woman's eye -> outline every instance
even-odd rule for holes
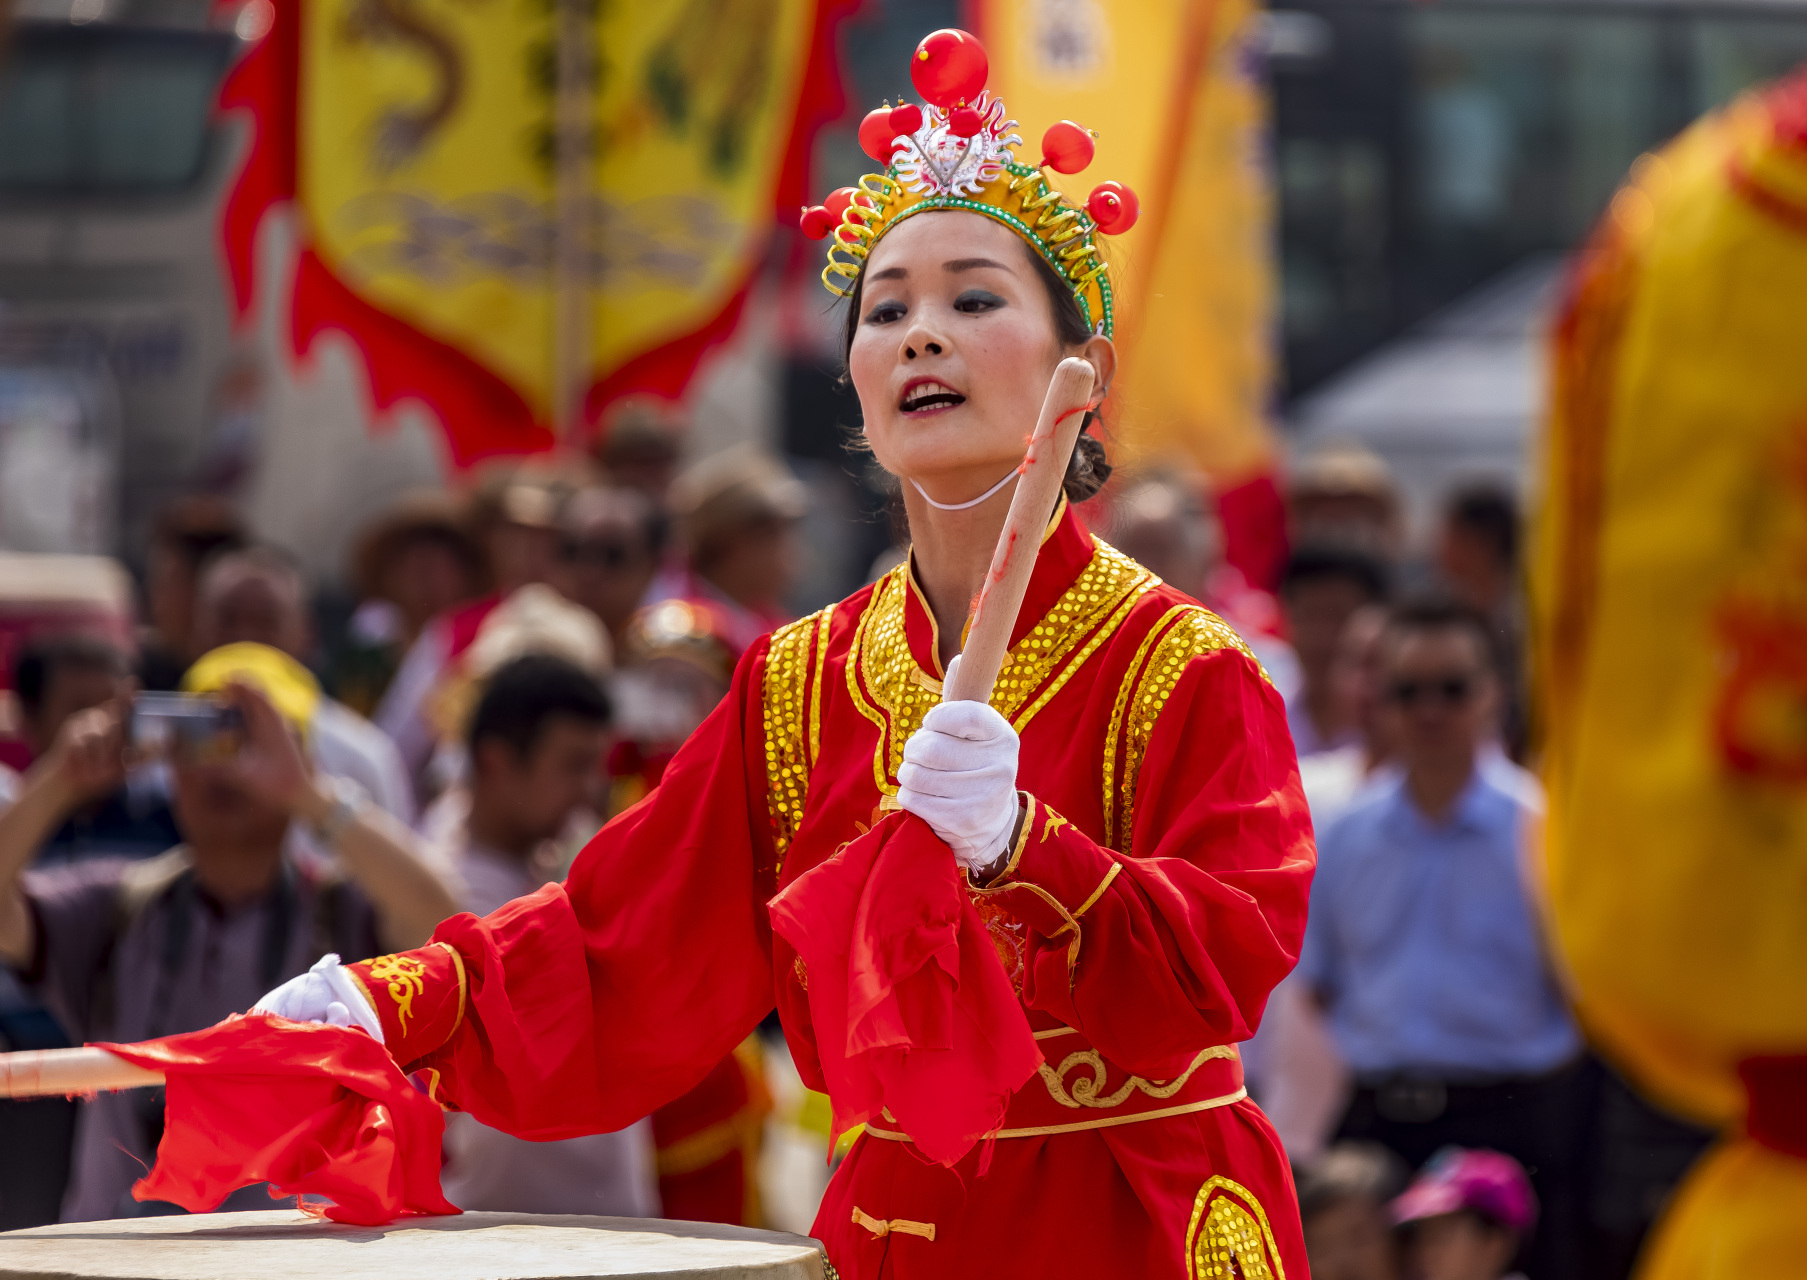
[[[906,313],[906,309],[901,303],[893,301],[885,301],[877,304],[866,314],[865,323],[872,324],[885,324],[901,319]]]
[[[954,308],[963,313],[981,313],[995,309],[1004,305],[1004,299],[997,295],[983,290],[968,290],[955,299]]]

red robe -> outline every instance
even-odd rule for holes
[[[1270,1125],[1244,1093],[1234,1045],[1254,1033],[1269,992],[1294,965],[1303,930],[1315,848],[1281,701],[1244,645],[1219,619],[1090,535],[1064,503],[1045,540],[993,702],[1022,735],[1018,783],[1034,800],[1007,872],[975,899],[1044,1051],[1047,1066],[1012,1098],[1002,1131],[951,1170],[927,1162],[900,1132],[869,1125],[832,1180],[813,1231],[847,1280],[1030,1274],[1183,1277],[1226,1274],[1233,1256],[1244,1276],[1308,1275],[1288,1164]],[[605,827],[577,860],[569,877],[488,916],[449,919],[426,949],[353,966],[370,987],[396,1060],[427,1075],[439,1099],[524,1138],[558,1138],[623,1126],[696,1085],[776,1002],[803,1082],[822,1088],[801,963],[770,927],[766,900],[870,824],[893,792],[904,742],[940,694],[935,624],[906,566],[837,605],[777,631],[742,657],[729,696],[675,757],[658,791]]]

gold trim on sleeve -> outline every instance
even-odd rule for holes
[[[835,606],[831,605],[819,611],[811,662],[812,668],[807,765],[812,770],[820,755],[822,709],[827,645]]]
[[[1019,866],[1024,852],[1033,833],[1035,800],[1028,792],[1019,790],[1017,794],[1019,799],[1020,827],[1009,858],[1006,864],[993,879],[994,884],[1011,876]],[[964,873],[967,887],[975,892],[982,887],[972,883],[970,868]]]
[[[1186,1234],[1186,1280],[1214,1280],[1219,1277],[1239,1276],[1252,1280],[1285,1280],[1284,1266],[1264,1208],[1247,1188],[1223,1176],[1213,1176],[1201,1186]]]
[[[449,943],[437,942],[431,944],[442,948],[451,956],[458,978],[458,1004],[457,1013],[452,1029],[454,1033],[462,1025],[466,1008],[468,989],[466,968],[460,952]]]
[[[826,648],[833,611],[833,606],[773,632],[767,651],[761,694],[767,773],[767,803],[776,863],[780,864],[803,819],[811,770],[820,752],[821,714]]]
[[[414,1015],[413,1003],[415,996],[424,992],[426,964],[417,957],[403,953],[378,957],[368,962],[368,972],[372,978],[385,984],[386,992],[395,1006],[398,1027],[406,1036],[408,1020]]]
[[[1114,862],[1098,885],[1083,903],[1072,912],[1075,920],[1081,918],[1103,896],[1122,869],[1122,864]]]
[[[1143,640],[1118,692],[1105,742],[1102,801],[1106,846],[1122,852],[1130,852],[1137,786],[1141,764],[1161,714],[1192,659],[1231,648],[1252,660],[1264,679],[1269,678],[1250,649],[1231,627],[1201,605],[1177,605],[1164,614]]]
[[[380,1017],[380,1011],[377,1006],[374,996],[362,977],[356,970],[346,968],[352,977],[359,992],[365,1000],[372,1013]]]

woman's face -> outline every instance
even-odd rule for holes
[[[850,373],[861,404],[866,436],[879,463],[893,474],[913,480],[938,502],[964,502],[992,486],[1020,462],[1057,363],[1070,352],[1059,343],[1047,293],[1021,239],[1011,230],[980,214],[940,210],[908,219],[881,238],[867,260],[857,329],[849,355]],[[1108,381],[1112,359],[1109,340],[1095,337],[1081,349]]]

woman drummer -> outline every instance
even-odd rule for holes
[[[1303,931],[1314,848],[1281,702],[1247,648],[1218,618],[1088,533],[1070,504],[1093,496],[1108,473],[1096,440],[1082,435],[1045,535],[992,704],[939,701],[1003,524],[1022,450],[1058,361],[1077,354],[1107,387],[1115,370],[1109,284],[1095,236],[1133,221],[1133,195],[1107,182],[1082,211],[1051,190],[1041,169],[1014,161],[1014,123],[983,89],[984,59],[969,35],[940,31],[919,48],[916,80],[932,105],[900,108],[871,129],[891,168],[805,218],[806,230],[833,234],[829,285],[850,298],[845,350],[872,455],[901,482],[913,542],[907,562],[869,587],[756,643],[738,665],[730,694],[676,756],[659,790],[597,835],[568,878],[483,919],[455,917],[422,950],[321,971],[270,994],[262,1008],[314,1020],[343,1003],[446,1103],[524,1138],[561,1138],[627,1125],[691,1087],[776,1004],[804,1083],[824,1089],[807,999],[808,970],[769,922],[766,901],[896,806],[921,816],[952,850],[1047,1062],[1011,1099],[1001,1130],[951,1169],[932,1163],[882,1117],[865,1129],[830,1183],[814,1231],[843,1277],[1306,1275],[1288,1163],[1270,1126],[1244,1092],[1235,1045],[1253,1034],[1270,990],[1292,967]],[[1060,168],[1083,164],[1090,142],[1059,125],[1043,143]]]

